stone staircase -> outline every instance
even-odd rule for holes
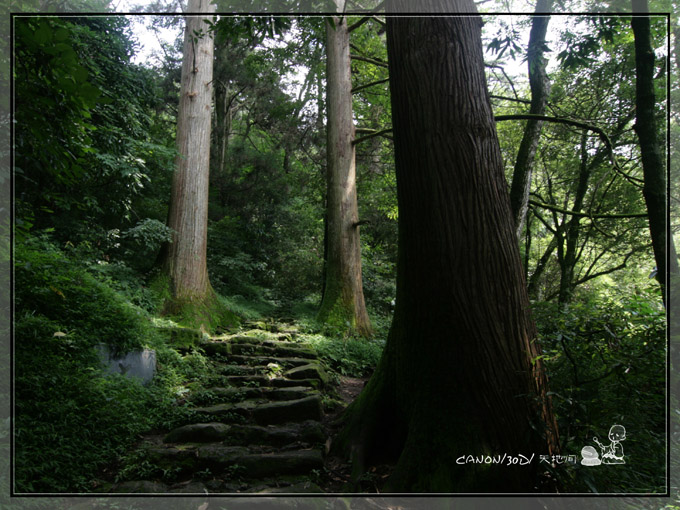
[[[163,473],[172,473],[175,483],[161,483],[156,480],[122,482],[114,487],[113,492],[142,493],[170,492],[223,494],[244,492],[267,493],[281,492],[290,493],[323,492],[313,481],[323,468],[327,438],[322,422],[324,415],[323,396],[330,379],[312,347],[295,341],[296,331],[278,327],[276,332],[254,329],[240,334],[215,338],[200,345],[213,364],[215,375],[220,384],[187,397],[192,406],[192,419],[190,423],[160,435],[146,437],[144,443],[145,460]]]

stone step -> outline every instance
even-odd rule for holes
[[[262,478],[285,475],[286,476],[305,474],[323,467],[323,457],[321,451],[317,449],[305,449],[282,452],[254,452],[245,447],[237,446],[226,446],[222,444],[209,443],[204,445],[180,447],[174,446],[154,447],[147,450],[148,460],[162,469],[172,469],[183,475],[191,474],[208,469],[217,476],[225,475],[229,477]]]
[[[313,388],[319,388],[322,384],[319,379],[290,379],[282,377],[270,378],[263,375],[241,375],[237,376],[227,376],[226,378],[228,383],[233,386],[242,387],[266,387],[268,386],[281,388],[282,387],[288,387],[303,386]]]
[[[213,443],[221,441],[226,446],[252,445],[283,447],[287,445],[304,444],[310,445],[323,444],[326,440],[324,431],[320,423],[316,421],[308,420],[302,422],[279,426],[237,425],[229,425],[217,422],[191,424],[176,428],[167,434],[163,440],[164,443]]]
[[[276,363],[284,367],[294,368],[295,367],[305,365],[310,363],[310,359],[306,358],[285,357],[263,356],[252,356],[231,354],[228,358],[229,362],[234,362],[240,365],[259,366],[265,366],[271,363]]]
[[[312,360],[318,359],[313,349],[302,344],[296,344],[288,342],[270,342],[260,343],[221,341],[212,341],[201,344],[207,355],[221,355],[228,359],[230,355],[265,356],[276,357],[283,357],[304,358]]]
[[[321,397],[317,394],[298,399],[278,402],[264,403],[254,400],[247,400],[236,403],[224,403],[211,406],[193,408],[193,412],[216,419],[223,423],[238,423],[244,419],[253,421],[259,425],[279,424],[289,422],[299,422],[307,420],[321,420],[323,415]]]
[[[223,375],[243,375],[260,374],[267,369],[261,366],[255,365],[224,364],[220,363],[215,366],[216,371]]]
[[[240,402],[246,400],[258,399],[258,398],[277,401],[286,400],[294,400],[318,393],[315,389],[307,386],[293,385],[289,387],[274,387],[270,386],[260,387],[216,387],[210,388],[201,393],[189,397],[188,400],[196,402],[198,399],[197,405],[200,405],[200,400],[207,400],[206,394],[210,396],[210,403]],[[290,381],[293,383],[297,381]]]

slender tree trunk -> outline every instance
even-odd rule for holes
[[[365,305],[362,284],[361,262],[356,185],[355,151],[353,141],[355,133],[352,110],[349,34],[346,17],[334,16],[332,22],[327,20],[327,107],[328,114],[327,131],[327,254],[323,298],[318,316],[319,320],[363,336],[372,336],[372,329]]]
[[[528,120],[524,132],[517,155],[510,192],[510,200],[512,212],[516,227],[516,237],[521,240],[523,228],[526,220],[533,164],[542,128],[542,121]],[[546,72],[545,45],[545,39],[550,17],[534,15],[528,46],[528,71],[531,93],[530,114],[544,115],[550,91],[550,82]],[[542,13],[549,12],[552,7],[552,0],[538,0],[536,7],[536,13]]]
[[[648,17],[634,16],[631,23],[635,40],[636,92],[636,123],[634,127],[639,139],[644,177],[643,193],[649,216],[649,225],[652,243],[657,269],[657,279],[662,289],[663,300],[666,304],[667,266],[668,261],[671,276],[679,275],[678,261],[672,236],[667,237],[667,189],[664,160],[660,143],[655,115],[656,101],[654,90],[654,65],[655,59],[651,41],[650,21]],[[642,13],[648,12],[647,0],[632,0],[633,12]],[[670,255],[667,260],[666,251],[668,247]]]
[[[531,299],[539,300],[543,300],[543,294],[541,284],[542,275],[547,267],[551,257],[557,246],[557,236],[554,236],[551,240],[548,246],[539,260],[535,269],[529,278],[528,287],[528,294]]]
[[[564,239],[565,243],[564,255],[561,261],[561,270],[560,285],[558,297],[558,303],[563,304],[567,303],[571,301],[574,288],[574,276],[577,259],[578,242],[581,228],[580,220],[579,216],[573,215],[567,223],[565,229],[565,235]],[[592,168],[588,163],[587,140],[587,133],[583,132],[581,140],[581,156],[579,176],[576,187],[573,205],[571,209],[575,212],[581,212],[588,187]]]
[[[174,231],[173,241],[168,248],[165,269],[170,278],[173,298],[165,309],[171,313],[187,304],[198,305],[208,299],[213,299],[213,293],[209,283],[206,264],[211,118],[213,37],[206,33],[207,26],[201,16],[188,16],[186,21],[177,130],[177,150],[176,168],[173,178],[169,217],[169,225]],[[214,12],[214,6],[207,0],[189,0],[188,12]],[[194,31],[204,31],[203,37],[196,37]]]
[[[387,17],[387,29],[399,213],[399,242],[396,309],[383,357],[364,391],[345,413],[345,426],[336,443],[353,458],[356,476],[370,463],[393,462],[397,463],[385,490],[399,492],[535,491],[539,455],[557,451],[557,432],[547,393],[547,381],[538,354],[520,258],[511,214],[503,166],[484,74],[480,17]],[[501,455],[535,455],[534,463],[524,466],[464,463],[468,456]],[[424,9],[451,12],[476,12],[472,0],[449,2],[425,2]],[[407,0],[392,0],[387,8],[398,13],[409,9]]]

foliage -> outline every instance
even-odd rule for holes
[[[320,358],[332,369],[342,375],[353,377],[364,377],[371,374],[379,361],[385,342],[378,340],[369,340],[362,338],[349,338],[345,339],[317,334],[314,335],[304,335],[302,338],[314,346]]]
[[[162,337],[153,331],[147,315],[108,285],[87,272],[84,262],[73,260],[44,239],[31,239],[16,247],[17,319],[15,330],[15,363],[18,368],[15,382],[16,420],[16,487],[19,492],[92,491],[98,472],[125,452],[140,433],[156,428],[171,428],[185,422],[190,414],[187,407],[181,403],[190,382],[209,376],[209,366],[202,352],[194,351],[183,356],[164,344]],[[123,353],[146,344],[156,350],[158,370],[152,383],[145,388],[136,380],[117,375],[104,376],[94,345],[104,340]]]
[[[570,491],[625,492],[663,492],[665,473],[659,468],[665,464],[665,395],[666,381],[665,318],[655,291],[640,291],[635,295],[619,300],[579,302],[561,308],[551,303],[537,303],[534,307],[544,359],[548,368],[554,404],[561,436],[563,453],[576,455],[580,461],[580,450],[586,445],[594,445],[592,437],[598,437],[603,443],[612,424],[622,424],[627,432],[624,447],[628,469],[614,472],[583,469],[578,464],[574,470],[560,474]]]
[[[61,326],[65,341],[92,347],[94,343],[103,342],[115,351],[126,352],[142,346],[149,334],[150,324],[144,311],[132,305],[113,290],[85,271],[83,264],[67,257],[44,238],[37,238],[18,245],[15,250],[15,303],[18,317],[39,316]]]
[[[21,17],[16,20],[16,57],[15,77],[23,85],[17,88],[16,172],[17,178],[17,215],[20,234],[31,229],[54,228],[58,240],[75,244],[87,239],[105,251],[118,247],[111,235],[131,227],[137,209],[144,215],[144,195],[163,188],[175,151],[167,146],[168,139],[157,135],[155,107],[158,103],[155,72],[129,64],[133,49],[124,16],[79,18]]]

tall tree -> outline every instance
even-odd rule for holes
[[[344,15],[331,17],[326,21],[327,37],[327,175],[326,261],[323,296],[318,316],[319,320],[348,329],[363,336],[371,336],[372,329],[364,301],[362,281],[358,210],[356,187],[356,171],[354,139],[355,129],[353,122],[349,32],[347,19]],[[338,11],[343,12],[344,0],[337,0]]]
[[[644,178],[643,193],[649,215],[649,226],[657,269],[657,279],[662,288],[662,295],[666,304],[667,261],[671,276],[680,274],[673,238],[667,236],[667,220],[666,197],[667,189],[664,160],[656,121],[656,99],[654,91],[654,67],[655,59],[651,39],[650,17],[644,16],[634,16],[631,21],[635,42],[636,92],[636,122],[634,127],[639,139]],[[649,13],[647,0],[632,0],[633,13]],[[668,260],[666,255],[667,241],[670,248]]]
[[[169,226],[174,231],[173,240],[168,247],[164,267],[171,280],[172,299],[166,303],[166,311],[174,313],[180,312],[188,306],[195,310],[200,308],[215,298],[209,282],[206,263],[207,245],[209,172],[213,67],[213,39],[203,16],[188,15],[186,19],[177,128],[177,147],[176,170],[173,178],[169,217]],[[216,7],[208,0],[190,0],[188,6],[189,13],[213,13]]]
[[[344,415],[345,424],[336,444],[351,455],[357,477],[367,464],[382,461],[397,463],[385,489],[404,492],[535,491],[537,463],[524,467],[462,463],[467,455],[546,454],[557,451],[557,432],[548,397],[546,376],[540,363],[509,203],[501,156],[484,74],[480,18],[466,17],[389,17],[387,28],[399,213],[399,242],[396,309],[383,357],[365,389]],[[417,6],[428,12],[477,12],[471,0],[445,1],[429,0]],[[411,7],[406,0],[392,0],[387,6],[393,12],[407,12]]]
[[[531,94],[530,114],[544,115],[550,90],[550,84],[546,69],[546,60],[544,56],[546,45],[545,39],[550,17],[538,14],[549,12],[552,6],[552,0],[538,0],[535,10],[537,14],[533,17],[527,53],[528,71]],[[522,140],[518,152],[514,170],[510,193],[510,199],[513,216],[515,221],[517,238],[521,237],[527,213],[533,162],[537,149],[542,127],[542,121],[530,119],[526,124]]]

